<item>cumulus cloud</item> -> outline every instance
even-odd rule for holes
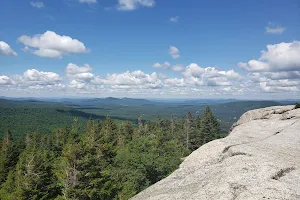
[[[249,79],[253,84],[248,85],[247,87],[250,87],[255,88],[257,85],[263,92],[274,93],[280,93],[284,92],[289,94],[295,92],[300,91],[300,80],[298,77],[294,77],[294,79],[289,79],[291,76],[290,72],[286,73],[286,74],[281,72],[277,73],[264,73],[254,72],[256,73],[251,73],[247,76]]]
[[[7,56],[17,56],[17,53],[13,51],[9,45],[5,42],[4,41],[0,41],[0,55]]]
[[[73,77],[73,76],[78,74],[91,72],[93,69],[87,64],[82,65],[84,66],[79,66],[75,64],[71,63],[69,63],[66,68],[66,72],[68,77]]]
[[[247,76],[251,81],[256,83],[259,82],[260,82],[261,78],[261,77],[260,73],[255,72],[253,73],[249,73]]]
[[[177,73],[177,77],[167,77],[166,75],[157,73],[146,73],[140,70],[132,71],[127,71],[123,73],[109,73],[105,75],[101,75],[93,74],[93,69],[90,65],[86,64],[80,66],[69,62],[65,69],[66,77],[65,81],[59,74],[52,72],[46,72],[35,69],[26,70],[23,75],[16,75],[12,76],[0,75],[0,91],[3,95],[5,91],[12,90],[31,94],[37,91],[40,93],[45,91],[62,92],[59,94],[94,96],[100,94],[104,96],[118,95],[121,96],[136,95],[146,97],[161,96],[171,96],[178,97],[181,95],[187,95],[195,97],[226,96],[235,95],[235,97],[242,95],[246,95],[254,97],[260,93],[281,95],[298,96],[299,98],[300,84],[299,71],[259,72],[250,72],[244,77],[232,69],[222,70],[215,67],[200,67],[197,63],[192,63],[185,67],[181,73]],[[65,82],[69,84],[64,85]]]
[[[79,0],[80,3],[84,3],[93,4],[98,3],[97,0]]]
[[[246,70],[250,72],[246,77],[254,84],[249,87],[254,87],[257,85],[262,91],[272,93],[294,93],[300,91],[300,41],[293,41],[293,42],[287,43],[284,42],[272,45],[267,45],[267,50],[261,51],[261,56],[256,60],[251,60],[246,63],[238,63],[239,67]]]
[[[138,88],[158,88],[162,87],[162,83],[157,73],[147,74],[139,70],[131,72],[128,71],[120,74],[113,73],[115,74],[108,74],[105,78],[101,79],[102,84],[107,84],[115,87],[119,87],[121,86],[127,88],[125,87]]]
[[[108,74],[104,77],[102,77],[92,74],[91,71],[93,70],[87,63],[83,66],[78,66],[75,64],[69,63],[66,69],[66,74],[70,81],[70,87],[78,89],[85,89],[94,85],[105,85],[110,88],[119,89],[124,89],[141,88],[139,89],[159,88],[163,86],[161,79],[163,77],[159,74],[155,73],[147,74],[139,70],[133,71],[132,72],[128,71],[120,74],[116,73]]]
[[[90,82],[95,82],[95,75],[90,72],[93,70],[88,64],[84,64],[83,66],[79,66],[75,64],[71,63],[69,63],[66,68],[66,74],[67,76],[70,80],[70,87],[78,89],[82,89],[85,88],[86,85],[92,83]]]
[[[154,7],[155,5],[155,1],[153,0],[118,0],[118,2],[117,9],[120,10],[125,11],[129,11],[134,10],[140,7]]]
[[[185,87],[186,85],[186,83],[184,79],[182,77],[181,79],[177,78],[168,78],[170,79],[165,79],[164,82],[166,85],[166,86],[179,87]]]
[[[31,53],[41,57],[56,58],[62,58],[62,56],[61,52],[53,49],[44,49],[32,50],[26,46],[24,49],[25,52],[31,52]]]
[[[169,53],[173,59],[179,59],[180,57],[180,52],[178,48],[174,46],[170,46],[169,51]]]
[[[269,80],[265,81],[267,86],[272,86],[285,87],[298,86],[300,85],[300,81],[293,81],[286,79],[284,80]]]
[[[31,6],[35,7],[39,9],[44,8],[44,3],[39,1],[35,1],[37,2],[30,2]]]
[[[300,41],[292,41],[294,42],[286,43],[282,42],[282,43],[271,45],[267,45],[267,50],[265,50],[261,51],[261,55],[259,59],[257,60],[251,60],[247,62],[249,63],[244,63],[242,62],[237,65],[240,67],[246,69],[249,71],[265,72],[276,71],[299,71],[300,69]]]
[[[56,73],[52,72],[47,72],[39,71],[35,69],[30,69],[25,72],[24,73],[23,78],[24,82],[31,84],[42,85],[52,85],[57,83],[61,81],[61,80],[60,76]]]
[[[195,63],[191,63],[191,64],[187,66],[185,70],[182,74],[186,79],[187,82],[193,83],[197,85],[219,86],[225,86],[232,85],[232,81],[238,81],[242,79],[242,76],[237,73],[233,69],[226,71],[219,70],[214,67],[209,67],[203,68],[199,66]]]
[[[172,68],[172,70],[177,72],[182,71],[185,69],[184,65],[173,65]]]
[[[10,85],[14,84],[14,82],[10,77],[6,76],[0,76],[0,85]]]
[[[159,64],[161,63],[154,63],[153,66],[154,68],[161,69],[167,69],[171,67],[171,64],[170,63],[166,61],[166,62]]]
[[[267,27],[264,29],[266,29],[266,33],[271,34],[282,34],[286,29],[286,28],[271,22],[269,22]]]
[[[34,69],[28,69],[21,75],[6,76],[4,75],[0,76],[0,90],[4,88],[2,87],[9,86],[11,89],[16,90],[18,89],[28,93],[30,89],[39,90],[45,89],[47,90],[51,90],[60,88],[61,89],[65,87],[65,86],[62,82],[62,78],[57,73],[51,72],[45,72]]]
[[[79,89],[84,89],[86,85],[85,83],[74,80],[71,81],[69,86],[72,88]]]
[[[179,21],[180,17],[178,16],[174,16],[176,17],[172,17],[168,20],[171,22],[176,23]]]
[[[268,72],[264,73],[264,75],[265,77],[273,80],[290,79],[300,79],[300,71],[289,71],[287,72]]]
[[[187,66],[185,71],[182,74],[186,77],[191,77],[189,76],[197,77],[201,77],[201,76],[204,72],[205,70],[199,66],[195,63],[191,63],[191,64]]]
[[[18,38],[18,41],[24,44],[25,46],[24,50],[30,52],[34,54],[42,57],[57,58],[61,58],[65,55],[72,54],[86,53],[89,51],[85,46],[83,43],[76,39],[74,39],[68,36],[63,35],[63,36],[59,35],[52,31],[47,31],[43,34],[38,34],[31,37],[26,35],[23,35]]]
[[[275,83],[271,84],[271,85],[267,82],[262,82],[261,81],[260,86],[263,91],[270,92],[298,92],[300,91],[299,87],[295,86],[293,86],[283,85],[282,83],[278,82],[277,84]]]

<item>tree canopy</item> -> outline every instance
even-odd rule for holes
[[[38,132],[28,133],[23,140],[14,140],[10,131],[2,138],[0,160],[0,199],[27,199],[63,199],[67,200],[76,199],[84,200],[97,199],[127,199],[172,173],[179,166],[182,157],[206,143],[220,137],[220,127],[219,122],[208,106],[202,115],[193,117],[191,113],[187,114],[185,119],[176,119],[172,116],[168,119],[157,118],[156,122],[146,122],[140,116],[137,126],[128,121],[117,123],[108,116],[103,121],[89,119],[85,129],[81,131],[78,119],[74,119],[73,125],[58,129],[51,134],[43,134]]]

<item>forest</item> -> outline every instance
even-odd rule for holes
[[[29,199],[36,200],[45,199],[67,200],[76,199],[80,200],[99,199],[128,199],[142,190],[162,179],[178,168],[184,157],[205,143],[224,136],[224,134],[220,134],[220,122],[207,105],[203,113],[194,116],[189,112],[183,120],[176,119],[172,116],[168,119],[158,117],[153,121],[145,121],[140,117],[137,124],[127,121],[116,121],[108,116],[102,120],[89,119],[86,124],[85,129],[80,129],[81,121],[76,117],[71,125],[62,127],[49,134],[38,132],[27,133],[24,137],[14,137],[11,131],[7,131],[1,141],[0,168],[0,199],[4,200]]]
[[[220,123],[221,133],[227,134],[232,124],[245,112],[249,110],[265,107],[286,104],[291,104],[291,102],[259,101],[213,100],[200,100],[176,102],[159,102],[151,100],[122,98],[122,99],[111,98],[79,99],[60,99],[49,101],[52,99],[0,99],[0,139],[9,129],[15,137],[22,137],[28,132],[50,133],[56,129],[72,124],[74,117],[77,117],[80,124],[80,130],[85,129],[85,125],[90,117],[96,120],[104,120],[108,114],[117,123],[121,123],[124,121],[130,121],[136,126],[141,115],[145,121],[153,123],[156,121],[157,115],[164,119],[169,119],[172,114],[175,121],[184,120],[186,113],[190,112],[195,116],[203,112],[208,104]]]

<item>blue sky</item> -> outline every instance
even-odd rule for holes
[[[53,0],[36,1],[2,0],[0,4],[1,9],[0,54],[0,92],[7,96],[87,96],[96,97],[111,96],[175,98],[189,97],[194,98],[225,98],[229,97],[244,98],[300,98],[300,3],[296,0],[285,1],[269,0],[243,1],[233,0],[223,1],[175,0],[171,1],[163,0]],[[170,46],[175,51],[171,57]],[[174,71],[174,65],[180,66]],[[266,53],[262,54],[263,49]]]

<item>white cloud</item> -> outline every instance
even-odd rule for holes
[[[59,51],[52,49],[45,49],[31,50],[31,49],[27,47],[28,48],[24,47],[29,50],[28,51],[28,52],[32,52],[31,53],[41,57],[56,58],[62,58],[62,53]]]
[[[43,34],[38,34],[31,37],[26,35],[22,35],[17,40],[25,45],[25,50],[42,57],[56,58],[60,58],[64,56],[64,55],[80,53],[86,53],[89,51],[82,42],[81,42],[76,39],[72,39],[71,37],[63,35],[63,36],[59,35],[52,31],[47,31]]]
[[[167,79],[169,77],[167,75],[160,73],[158,75],[159,79]]]
[[[276,84],[271,84],[271,85],[267,82],[262,82],[261,81],[260,86],[263,91],[270,92],[298,92],[300,91],[299,87],[295,86],[291,86],[285,85],[282,86],[282,83],[278,83],[278,87]]]
[[[223,90],[227,92],[231,91],[231,87],[227,87],[223,88]]]
[[[261,55],[259,59],[257,60],[251,60],[247,63],[239,63],[238,66],[246,69],[249,71],[259,71],[263,72],[278,71],[299,71],[300,69],[300,41],[294,41],[290,43],[284,43],[284,42],[277,44],[271,45],[267,45],[267,50],[265,50],[261,51]]]
[[[85,83],[74,80],[71,81],[69,86],[72,88],[80,89],[84,89],[86,85]]]
[[[0,55],[9,56],[17,56],[17,53],[13,51],[9,45],[5,42],[4,41],[0,41]]]
[[[70,62],[67,66],[66,71],[68,77],[73,76],[77,74],[85,73],[90,72],[93,70],[88,64],[85,64],[82,66],[81,67],[75,64],[71,63]]]
[[[267,72],[264,74],[266,78],[272,79],[273,80],[290,79],[300,79],[300,71],[289,71],[287,72]]]
[[[154,7],[155,5],[155,1],[153,0],[118,0],[118,2],[117,9],[120,10],[125,11],[129,11],[134,10],[140,7]]]
[[[161,69],[167,69],[171,67],[171,64],[166,61],[167,62],[161,63],[163,64],[158,63],[154,63],[153,66],[154,68]]]
[[[223,77],[214,77],[212,78],[207,78],[206,81],[206,85],[211,86],[229,86],[234,84],[227,79],[229,78]]]
[[[182,74],[186,79],[187,82],[196,84],[197,85],[218,86],[224,86],[233,85],[232,81],[238,81],[242,79],[242,76],[240,75],[232,69],[227,71],[222,71],[218,70],[214,67],[210,67],[202,68],[195,63],[191,63],[191,64],[187,66],[185,70]]]
[[[204,72],[205,70],[199,66],[195,63],[191,63],[191,64],[187,66],[185,71],[182,74],[186,77],[192,76],[195,77],[201,77],[201,76]]]
[[[9,93],[29,95],[38,95],[45,94],[43,96],[59,94],[59,96],[100,96],[119,96],[144,97],[178,97],[184,96],[195,97],[233,97],[256,97],[258,94],[262,99],[269,96],[296,97],[300,98],[300,83],[299,72],[295,71],[281,72],[252,72],[243,77],[238,73],[232,69],[228,70],[221,70],[215,67],[201,67],[195,63],[188,65],[181,74],[177,72],[177,77],[167,77],[166,75],[157,73],[146,73],[140,70],[132,71],[127,71],[123,73],[110,73],[103,76],[92,74],[93,68],[87,64],[81,66],[71,63],[66,66],[65,72],[66,72],[65,80],[58,74],[54,72],[45,72],[34,69],[26,70],[23,75],[8,76],[0,75],[0,90],[1,94],[5,95]],[[66,87],[63,82],[68,83]]]
[[[236,65],[240,68],[249,70],[248,69],[248,64],[243,62],[240,62]]]
[[[15,75],[10,77],[4,75],[0,76],[0,91],[4,92],[3,91],[3,89],[7,89],[11,90],[15,92],[18,91],[17,94],[19,94],[19,92],[23,92],[27,94],[31,93],[33,89],[34,90],[43,90],[48,92],[50,91],[57,90],[61,90],[65,88],[65,84],[62,84],[62,79],[57,73],[51,72],[47,72],[39,71],[35,69],[30,69],[26,71],[25,71],[23,75]]]
[[[171,22],[176,23],[179,21],[180,17],[178,16],[174,16],[176,17],[172,17],[168,20]]]
[[[186,85],[186,83],[184,79],[183,78],[179,79],[180,78],[168,78],[170,79],[166,79],[164,82],[167,86],[178,87],[185,87]]]
[[[163,86],[161,79],[160,81],[161,76],[156,73],[147,74],[139,70],[134,71],[130,72],[129,71],[119,74],[115,73],[111,74],[108,74],[104,77],[97,76],[91,73],[92,69],[87,63],[81,67],[71,63],[69,63],[66,69],[67,76],[70,80],[70,87],[78,89],[85,89],[90,87],[93,85],[105,85],[108,87],[116,89],[124,89],[141,88],[139,89],[159,88]]]
[[[279,34],[283,33],[286,29],[286,28],[281,26],[274,23],[270,23],[272,22],[268,23],[268,26],[264,29],[266,29],[266,33],[273,34]]]
[[[267,86],[272,86],[285,87],[298,86],[300,85],[300,81],[293,81],[286,79],[284,80],[267,80],[266,83]]]
[[[35,69],[30,69],[25,72],[24,73],[23,78],[26,83],[41,85],[52,85],[57,83],[61,81],[61,80],[60,76],[56,73],[52,72],[47,72],[39,71]]]
[[[185,69],[184,65],[174,65],[173,67],[172,65],[172,70],[177,72],[182,71]]]
[[[0,76],[0,85],[12,85],[14,82],[12,79],[7,76]]]
[[[247,75],[250,80],[256,83],[261,81],[261,77],[260,73],[254,72],[256,73],[250,73]]]
[[[84,64],[83,66],[79,66],[75,64],[71,63],[69,63],[66,68],[66,72],[67,76],[71,81],[70,82],[70,87],[81,89],[85,88],[86,84],[88,84],[92,82],[95,82],[95,75],[90,72],[93,70],[88,64]]]
[[[128,71],[121,74],[115,74],[117,73],[112,74],[108,74],[105,78],[101,79],[101,83],[109,85],[116,87],[123,86],[123,87],[140,88],[159,88],[163,86],[163,85],[157,73],[147,74],[139,70],[131,72]]]
[[[84,3],[93,4],[98,3],[97,0],[79,0],[80,3]]]
[[[170,46],[169,50],[169,54],[171,55],[173,59],[177,59],[180,58],[180,53],[179,55],[180,52],[178,48],[174,46]]]
[[[273,93],[280,94],[278,93],[291,95],[296,92],[300,91],[300,41],[292,41],[294,42],[286,43],[282,42],[282,43],[271,45],[267,45],[267,50],[261,51],[261,57],[257,60],[251,60],[246,63],[238,63],[239,67],[247,70],[252,73],[249,73],[246,78],[253,84],[248,86],[254,88],[257,86],[264,92]]]
[[[35,1],[37,2],[30,2],[31,6],[41,9],[42,8],[44,8],[44,3],[39,1]]]
[[[225,71],[219,71],[217,72],[221,75],[224,75],[226,77],[230,80],[241,80],[242,78],[243,77],[232,69],[231,70]]]

